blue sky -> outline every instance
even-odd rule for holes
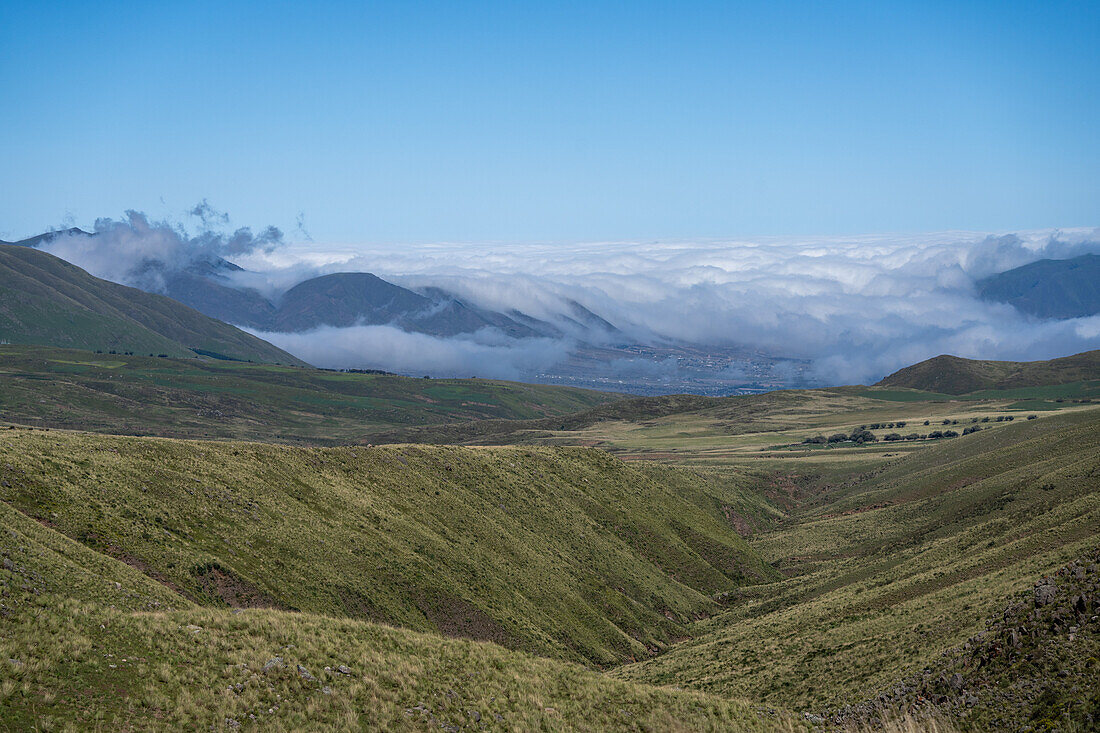
[[[1100,3],[687,3],[683,2],[475,3],[214,3],[0,2],[0,157],[5,181],[0,198],[0,237],[25,236],[69,221],[81,225],[131,209],[177,218],[202,198],[230,214],[236,225],[279,225],[294,241],[297,215],[317,242],[532,241],[677,238],[961,229],[1004,230],[1100,225]]]

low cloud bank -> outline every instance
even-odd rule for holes
[[[566,300],[576,301],[619,327],[629,337],[641,343],[685,342],[693,345],[738,346],[782,357],[812,361],[807,377],[812,384],[870,383],[897,369],[944,352],[971,358],[1024,360],[1050,358],[1100,347],[1100,317],[1058,321],[1039,321],[1003,304],[985,302],[977,297],[975,283],[986,276],[1045,258],[1062,259],[1100,250],[1100,230],[1068,230],[989,235],[982,233],[942,233],[923,235],[771,239],[673,243],[603,243],[583,245],[439,245],[412,250],[379,248],[321,264],[320,270],[364,269],[410,287],[438,286],[480,305],[499,310],[517,309],[542,318],[563,310]],[[662,363],[652,368],[668,373],[673,365]],[[624,371],[636,372],[639,365],[623,363]]]
[[[467,336],[448,338],[406,332],[396,327],[371,325],[339,328],[324,327],[307,332],[293,333],[250,331],[256,335],[314,365],[327,368],[365,368],[436,377],[475,377],[516,380],[550,367],[567,358],[570,344],[550,339],[532,339],[514,340],[501,337],[498,332],[484,331]]]
[[[802,377],[818,384],[872,382],[899,368],[944,352],[972,358],[1023,360],[1049,358],[1100,347],[1100,317],[1041,322],[1007,306],[978,299],[975,284],[984,277],[1043,258],[1066,258],[1100,250],[1100,231],[1088,229],[994,234],[961,232],[853,237],[777,238],[694,242],[491,245],[451,244],[333,249],[314,243],[285,246],[279,229],[214,231],[229,221],[204,203],[191,212],[204,226],[198,235],[131,211],[123,221],[100,220],[93,238],[60,236],[42,247],[104,278],[157,291],[162,272],[218,257],[228,258],[252,272],[226,273],[239,284],[274,296],[302,279],[332,272],[365,271],[410,288],[439,287],[475,305],[503,312],[515,310],[560,324],[577,317],[577,304],[618,327],[623,341],[645,344],[683,343],[699,346],[744,347],[747,351],[812,362]],[[376,368],[411,373],[527,378],[562,362],[586,329],[579,325],[562,340],[534,339],[512,340],[486,333],[447,339],[407,333],[387,325],[259,335],[309,361],[322,366]],[[616,363],[626,377],[675,375],[677,365],[662,355],[659,360],[624,360]],[[727,370],[733,381],[741,373],[736,365]]]

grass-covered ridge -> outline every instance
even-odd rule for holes
[[[361,730],[489,729],[502,730],[574,730],[578,729],[768,731],[800,729],[745,702],[613,680],[576,665],[506,650],[491,643],[446,638],[349,619],[273,610],[234,611],[196,606],[129,566],[95,552],[0,503],[0,617],[0,727],[9,730],[95,729],[110,730]]]
[[[622,396],[581,389],[477,379],[421,379],[381,374],[349,373],[266,364],[105,354],[52,348],[0,345],[0,420],[44,427],[81,429],[120,434],[226,438],[323,443],[370,441],[372,433],[398,426],[495,418],[534,418],[561,415],[618,400]]]
[[[0,499],[96,550],[124,560],[200,604],[274,607],[381,621],[411,628],[484,639],[549,655],[606,664],[647,656],[685,634],[688,622],[719,610],[712,596],[775,577],[774,572],[751,551],[717,503],[699,503],[602,452],[589,449],[504,448],[494,449],[416,446],[321,448],[113,437],[16,429],[0,432]]]

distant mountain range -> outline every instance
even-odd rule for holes
[[[1042,318],[1064,319],[1089,316],[1100,313],[1100,255],[1087,254],[1075,258],[1062,260],[1044,259],[991,276],[978,283],[978,292],[981,298],[990,301],[1009,303],[1021,311]]]
[[[391,325],[410,332],[449,337],[493,327],[511,338],[559,338],[567,334],[576,336],[597,335],[601,341],[618,332],[618,328],[574,301],[566,301],[551,322],[513,310],[503,314],[468,303],[440,288],[427,288],[418,292],[388,282],[372,274],[361,272],[335,273],[307,279],[272,298],[234,281],[233,275],[244,271],[237,265],[217,256],[191,262],[185,269],[172,270],[157,262],[149,262],[137,278],[164,283],[163,294],[220,321],[265,332],[305,332],[322,326]],[[75,228],[40,235],[9,244],[35,248],[59,236],[96,236]]]
[[[61,259],[32,247],[0,244],[0,341],[16,344],[32,344],[179,357],[196,355],[237,360],[304,365],[299,359],[258,338],[162,295],[153,294],[100,279]]]
[[[897,371],[878,382],[876,386],[909,388],[930,392],[955,395],[975,392],[980,390],[1007,389],[1066,384],[1079,381],[1100,379],[1100,349],[1070,356],[1044,361],[1023,362],[974,360],[948,355],[941,355]]]

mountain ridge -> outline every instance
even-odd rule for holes
[[[305,362],[252,335],[202,314],[169,298],[100,279],[61,259],[32,247],[0,244],[0,338],[10,343],[34,344],[105,351],[192,356],[198,355],[227,359],[301,365]]]

